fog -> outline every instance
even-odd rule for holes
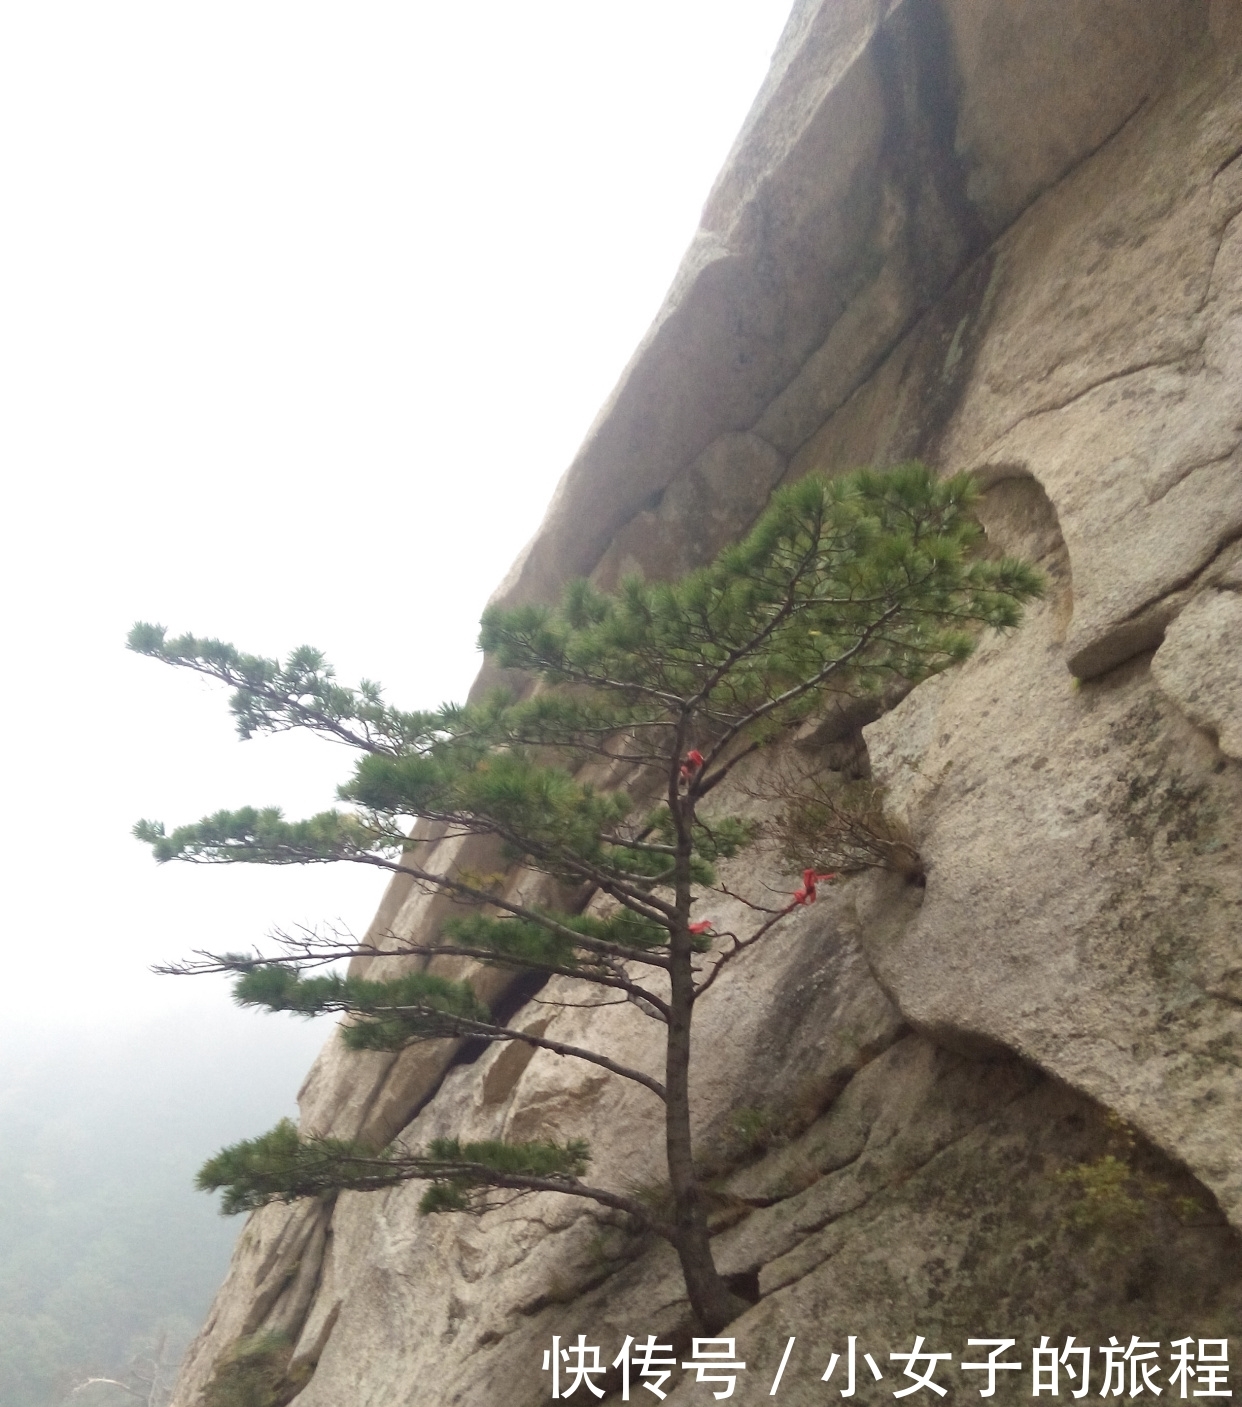
[[[192,1190],[195,1171],[216,1148],[258,1132],[295,1111],[295,1092],[326,1031],[298,1023],[269,1021],[223,1004],[178,1006],[120,1029],[96,1025],[48,1044],[37,1026],[12,1022],[0,1036],[0,1128],[0,1400],[8,1407],[46,1407],[91,1375],[123,1373],[135,1353],[152,1349],[164,1335],[170,1364],[197,1328],[224,1273],[240,1221],[220,1217],[212,1199]],[[73,1400],[101,1404],[126,1400],[114,1390],[96,1386]]]
[[[143,618],[279,655],[307,641],[324,648],[346,682],[368,674],[410,708],[463,695],[476,669],[475,626],[484,602],[539,521],[552,489],[658,307],[777,41],[789,0],[632,0],[627,4],[289,3],[47,0],[0,9],[0,458],[4,471],[0,580],[6,668],[0,710],[6,801],[0,819],[6,983],[0,1008],[0,1397],[13,1407],[53,1401],[77,1367],[110,1358],[155,1327],[161,1303],[187,1333],[219,1279],[235,1229],[189,1188],[194,1169],[222,1143],[260,1131],[286,1112],[325,1030],[233,1011],[220,981],[154,978],[148,965],[200,948],[250,947],[274,925],[334,921],[362,930],[383,889],[371,870],[158,867],[128,833],[140,816],[181,823],[223,806],[278,804],[293,816],[327,807],[351,763],[344,751],[296,735],[237,744],[220,693],[122,649],[128,626]]]
[[[283,737],[237,746],[221,696],[121,648],[135,618],[222,637],[264,655],[309,642],[324,648],[344,679],[379,678],[408,707],[462,696],[477,667],[474,640],[480,607],[538,523],[551,491],[659,304],[778,37],[788,0],[640,0],[622,7],[559,3],[509,5],[224,3],[206,7],[50,0],[0,13],[0,173],[9,214],[0,233],[0,442],[6,478],[1,574],[7,687],[0,693],[8,800],[0,824],[6,868],[7,1009],[103,1025],[169,999],[144,966],[197,945],[246,946],[274,924],[327,918],[364,926],[383,886],[372,871],[158,871],[127,832],[142,815],[179,823],[226,805],[279,804],[291,815],[330,806],[349,757],[311,739]],[[32,994],[51,964],[56,993]]]

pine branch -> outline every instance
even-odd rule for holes
[[[301,939],[278,932],[272,935],[288,952],[287,956],[230,953],[218,954],[205,950],[195,950],[195,959],[153,966],[153,973],[172,976],[241,975],[264,968],[283,967],[294,973],[348,959],[434,958],[440,956],[469,958],[493,965],[563,977],[620,992],[647,1013],[667,1021],[667,1003],[653,991],[625,977],[623,968],[576,967],[523,958],[487,948],[455,944],[423,944],[397,940],[399,947],[380,947],[363,943],[328,944],[320,940]],[[342,1011],[355,1009],[341,1005]]]
[[[560,966],[545,962],[524,961],[517,956],[509,957],[486,948],[474,948],[457,945],[419,945],[396,950],[359,950],[358,956],[394,956],[413,955],[430,957],[439,956],[463,956],[521,971],[541,972],[553,976],[560,976],[625,993],[629,997],[654,1009],[662,1019],[667,1019],[667,1004],[651,990],[618,974],[617,969],[603,972],[595,968]]]
[[[156,852],[161,861],[176,858],[195,863],[318,863],[341,862],[362,864],[409,876],[437,892],[453,895],[486,906],[490,906],[537,925],[576,946],[600,955],[662,968],[667,967],[667,959],[650,951],[593,939],[540,912],[447,875],[437,874],[414,865],[390,860],[369,850],[341,849],[326,845],[306,847],[276,841],[275,832],[264,842],[235,839],[226,847],[209,841],[203,849],[194,849],[193,827],[184,827],[167,838],[158,823],[141,822],[134,831],[154,845],[164,842],[165,850]],[[209,822],[213,828],[226,813],[220,813]],[[652,914],[652,922],[663,922],[662,916]],[[235,813],[245,823],[248,813]],[[642,912],[627,904],[637,914]]]
[[[585,1061],[647,1088],[663,1102],[667,1102],[667,1093],[662,1083],[643,1072],[616,1062],[605,1056],[587,1049],[507,1027],[496,1026],[463,1018],[456,1018],[457,1034],[484,1039],[489,1042],[518,1041],[536,1048],[548,1050],[555,1054]],[[394,1014],[401,1015],[403,1008],[393,1008]]]
[[[287,1201],[344,1190],[373,1191],[419,1180],[433,1183],[423,1198],[422,1211],[468,1209],[465,1194],[472,1190],[492,1188],[522,1192],[557,1192],[584,1198],[631,1216],[642,1227],[668,1236],[672,1231],[638,1199],[589,1185],[580,1179],[588,1161],[586,1144],[576,1140],[563,1145],[541,1142],[507,1145],[496,1141],[463,1145],[454,1139],[436,1139],[425,1153],[408,1153],[394,1146],[379,1151],[357,1141],[302,1136],[287,1118],[266,1134],[223,1150],[200,1169],[196,1184],[204,1191],[224,1190],[222,1209],[227,1215],[252,1210],[273,1201]]]
[[[721,935],[732,939],[732,946],[719,956],[707,978],[696,987],[694,996],[696,1001],[700,998],[714,985],[722,970],[739,955],[759,942],[778,924],[792,911],[788,906],[774,914],[761,924],[748,938],[742,940],[731,934]]]
[[[365,752],[398,756],[417,746],[431,747],[437,728],[453,710],[419,714],[402,713],[383,704],[378,687],[365,680],[358,692],[341,687],[319,653],[306,647],[294,652],[284,667],[276,660],[243,654],[224,642],[185,635],[168,641],[163,626],[139,623],[129,632],[128,649],[213,678],[234,690],[232,705],[241,737],[249,738],[256,732],[281,732],[302,726]]]
[[[828,662],[818,673],[804,683],[798,684],[755,709],[745,718],[726,731],[725,735],[711,748],[705,760],[703,771],[705,775],[713,760],[719,756],[737,736],[782,706],[795,701],[826,682],[834,674],[846,668],[865,648],[874,633],[884,621],[893,617],[900,608],[893,604],[874,628],[864,633],[850,650]],[[700,782],[700,792],[704,794],[721,783],[741,758],[756,749],[752,746],[742,753],[727,761]]]

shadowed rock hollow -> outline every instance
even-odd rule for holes
[[[696,1115],[702,1156],[716,1176],[718,1263],[754,1306],[730,1327],[748,1364],[733,1401],[764,1402],[789,1335],[797,1339],[779,1399],[796,1407],[836,1396],[819,1375],[850,1333],[884,1366],[917,1335],[963,1359],[968,1337],[1015,1337],[1025,1358],[1042,1334],[1094,1344],[1229,1334],[1242,1303],[1242,494],[1242,6],[1217,0],[800,0],[666,302],[499,594],[510,601],[551,598],[569,575],[681,572],[744,531],[782,480],[914,457],[981,476],[990,543],[1040,561],[1052,589],[1015,635],[989,640],[965,666],[925,683],[874,723],[843,717],[797,745],[803,765],[868,767],[924,857],[925,889],[888,876],[852,878],[733,966],[697,1009]],[[691,1327],[673,1253],[564,1198],[531,1197],[481,1217],[419,1218],[413,1187],[268,1208],[252,1217],[174,1402],[197,1407],[222,1355],[261,1330],[293,1346],[275,1400],[307,1407],[529,1407],[550,1397],[540,1355],[554,1335],[601,1344],[608,1362],[628,1333],[688,1345]],[[300,1095],[304,1127],[346,1136],[588,1137],[599,1183],[659,1182],[661,1135],[656,1101],[596,1068],[509,1046],[463,1064],[450,1042],[393,1055],[351,1053],[330,1041]],[[633,1008],[567,1009],[568,983],[556,978],[532,1000],[485,973],[481,994],[515,1011],[512,1020],[642,1067],[657,1060],[648,1025]],[[1092,1217],[1071,1171],[1111,1156],[1130,1166],[1132,1203]],[[393,882],[371,932],[425,933],[443,904]],[[762,854],[732,861],[733,881],[789,887]],[[898,1373],[859,1382],[864,1400],[888,1400]],[[1026,1373],[1001,1376],[998,1399],[1030,1396]],[[733,799],[751,806],[765,774],[751,769]],[[711,1400],[687,1374],[668,1401]],[[981,1382],[942,1376],[951,1392],[973,1398]]]

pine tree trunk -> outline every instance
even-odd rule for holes
[[[680,919],[670,941],[671,985],[666,1068],[666,1151],[674,1209],[674,1245],[680,1261],[691,1305],[705,1333],[715,1335],[746,1307],[728,1289],[715,1267],[707,1224],[706,1209],[694,1169],[690,1117],[689,1072],[694,991],[692,939],[689,930],[691,891],[690,870],[692,805],[679,806],[674,786],[670,786],[670,800],[678,825],[679,843],[675,866],[675,898]]]
[[[674,1244],[679,1257],[691,1305],[704,1331],[715,1335],[744,1308],[725,1285],[714,1264],[707,1225],[706,1210],[694,1170],[690,1129],[689,1072],[691,1021],[693,1006],[690,935],[686,931],[673,937],[672,994],[666,1065],[666,1143],[669,1174],[674,1206]]]

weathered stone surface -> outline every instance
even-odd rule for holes
[[[1158,88],[1166,73],[1208,37],[1207,0],[1136,9],[1122,0],[1062,0],[1051,22],[1045,0],[940,6],[932,0],[805,0],[796,5],[765,84],[705,208],[702,224],[660,313],[559,487],[541,528],[499,591],[507,599],[547,598],[567,576],[589,573],[618,529],[719,434],[753,428],[788,456],[872,371],[897,339],[999,227],[1094,149]]]
[[[1121,0],[1051,7],[1037,4],[983,5],[967,0],[950,0],[947,6],[962,94],[956,129],[956,150],[967,168],[967,194],[993,232],[1005,228],[1039,193],[1052,185],[1110,137],[1163,86],[1170,64],[1203,41],[1208,27],[1208,5],[1133,6]]]
[[[799,1344],[780,1395],[796,1403],[823,1402],[822,1370],[852,1332],[893,1378],[888,1352],[909,1350],[915,1330],[962,1360],[968,1336],[1010,1334],[1027,1349],[1043,1333],[1102,1344],[1113,1333],[1171,1340],[1189,1320],[1203,1333],[1230,1333],[1242,1301],[1239,1243],[1192,1181],[1149,1148],[1130,1154],[1144,1179],[1133,1214],[1076,1232],[1069,1223],[1082,1198],[1056,1176],[1118,1149],[1099,1109],[1015,1058],[980,1063],[910,1035],[863,1068],[825,1117],[728,1183],[732,1192],[781,1198],[719,1236],[721,1260],[729,1269],[760,1267],[761,1303],[730,1327],[749,1365],[736,1394],[743,1403],[763,1401],[789,1334]],[[538,1198],[481,1218],[417,1218],[411,1211],[417,1188],[375,1197],[341,1197],[320,1294],[295,1355],[319,1363],[299,1407],[351,1402],[426,1407],[451,1402],[534,1404],[549,1399],[548,1380],[538,1365],[554,1333],[602,1345],[608,1363],[627,1334],[655,1333],[685,1356],[690,1333],[677,1269],[666,1247],[634,1245],[616,1229],[562,1200]],[[464,1071],[452,1073],[445,1087],[449,1118],[469,1117],[476,1083]],[[1179,1220],[1177,1197],[1200,1196],[1199,1210]],[[1029,1378],[1018,1392],[1001,1390],[1001,1400],[1029,1400]],[[672,1393],[671,1401],[696,1400],[691,1382]]]
[[[638,573],[650,579],[670,579],[707,563],[762,511],[771,491],[786,470],[786,461],[775,448],[755,433],[722,435],[670,484],[653,507],[641,511],[618,532],[591,575],[604,590],[612,590],[623,576]]]
[[[748,1365],[733,1396],[742,1404],[765,1404],[790,1336],[796,1339],[777,1399],[803,1407],[833,1399],[845,1386],[846,1335],[857,1335],[859,1399],[880,1403],[911,1382],[888,1354],[910,1352],[917,1333],[928,1350],[952,1354],[935,1376],[953,1401],[974,1401],[987,1378],[959,1367],[987,1356],[967,1347],[968,1338],[1011,1336],[1017,1345],[1004,1359],[1023,1362],[1023,1371],[999,1374],[994,1401],[1031,1401],[1030,1351],[1044,1333],[1060,1346],[1071,1333],[1092,1346],[1136,1336],[1168,1344],[1190,1318],[1221,1336],[1231,1333],[1242,1299],[1237,1240],[1207,1205],[1183,1222],[1175,1200],[1195,1185],[1149,1150],[1138,1159],[1149,1181],[1131,1216],[1076,1232],[1071,1223],[1082,1201],[1056,1174],[1094,1162],[1118,1147],[1098,1109],[1017,1062],[975,1063],[911,1038],[858,1077],[870,1085],[846,1144],[861,1148],[854,1161],[720,1238],[725,1256],[746,1240],[765,1259],[759,1304],[729,1327]],[[689,1373],[667,1400],[677,1404],[703,1401]],[[877,1385],[861,1358],[869,1350],[885,1378]],[[796,1207],[818,1195],[821,1210],[800,1220]],[[820,1380],[833,1352],[841,1356],[828,1386]],[[765,1248],[762,1218],[780,1229]],[[1092,1366],[1092,1392],[1102,1381],[1098,1355]]]
[[[1144,661],[1077,689],[1071,687],[1046,609],[1014,639],[985,647],[965,668],[919,689],[866,732],[875,776],[889,787],[893,807],[908,818],[928,870],[924,902],[916,912],[899,912],[882,884],[859,912],[868,956],[899,1009],[919,1027],[944,1041],[984,1039],[1016,1051],[1122,1114],[1193,1170],[1242,1223],[1242,1166],[1236,1133],[1242,1104],[1242,1011],[1231,991],[1242,962],[1235,916],[1242,899],[1242,872],[1236,858],[1242,839],[1242,779],[1236,766],[1217,771],[1219,754],[1153,686]]]
[[[1132,120],[1107,146],[1038,201],[792,460],[790,477],[923,453],[992,476],[1020,468],[1037,478],[1056,507],[1075,585],[1069,665],[1080,677],[1091,677],[1156,644],[1174,610],[1159,611],[1159,603],[1195,577],[1227,543],[1242,534],[1242,437],[1234,389],[1242,377],[1242,225],[1242,166],[1237,118],[1242,82],[1230,57],[1206,54],[1165,97]]]
[[[836,1391],[818,1377],[852,1332],[893,1378],[916,1333],[963,1359],[967,1337],[1010,1335],[1028,1352],[1042,1333],[1092,1342],[1232,1333],[1242,1301],[1236,1226],[1242,1226],[1242,869],[1242,650],[1242,219],[1242,22],[1236,0],[800,0],[673,290],[501,594],[548,599],[568,575],[670,574],[691,567],[750,524],[775,480],[922,455],[946,471],[976,470],[990,547],[1040,561],[1049,593],[1014,636],[988,639],[967,666],[921,685],[875,722],[873,707],[840,707],[802,732],[799,755],[828,767],[870,768],[922,852],[926,889],[884,875],[843,882],[726,971],[700,1007],[694,1067],[696,1139],[712,1188],[719,1261],[755,1306],[730,1328],[749,1364],[733,1400],[764,1402],[788,1335],[798,1340],[779,1398],[798,1407]],[[529,1197],[476,1218],[419,1218],[414,1186],[317,1207],[269,1208],[253,1219],[179,1387],[175,1407],[196,1407],[215,1360],[244,1334],[271,1329],[296,1340],[290,1382],[314,1368],[296,1407],[488,1407],[548,1400],[539,1358],[554,1334],[616,1350],[628,1333],[688,1346],[692,1327],[672,1252],[636,1239],[593,1204]],[[302,1091],[303,1125],[333,1134],[587,1137],[600,1184],[657,1190],[663,1174],[659,1112],[649,1093],[596,1067],[511,1047],[473,1061],[452,1044],[385,1058],[330,1043]],[[660,1065],[659,1032],[631,1005],[584,1009],[572,984],[557,978],[511,1018],[643,1070]],[[1081,1227],[1082,1190],[1056,1175],[1110,1156],[1129,1169],[1130,1202]],[[379,943],[435,932],[437,901],[395,880],[369,935]],[[757,851],[732,862],[730,886],[768,895],[791,884]],[[731,802],[762,811],[765,771],[756,765]],[[523,995],[475,970],[488,996],[512,1007]],[[1029,1398],[1029,1374],[1011,1374],[997,1398]],[[734,901],[717,899],[702,914],[727,929]],[[669,1401],[701,1401],[706,1389],[682,1381]],[[972,1399],[980,1383],[961,1373],[952,1386]]]
[[[1242,761],[1242,595],[1236,592],[1209,591],[1193,600],[1170,627],[1152,662],[1152,674],[1162,690],[1171,697],[1192,721],[1212,732],[1225,755]]]
[[[178,1381],[177,1392],[179,1401],[198,1402],[222,1352],[263,1328],[278,1328],[287,1334],[297,1333],[318,1290],[330,1212],[316,1202],[304,1201],[289,1206],[278,1204],[266,1207],[251,1216],[239,1240],[228,1275],[204,1327],[189,1350]]]

